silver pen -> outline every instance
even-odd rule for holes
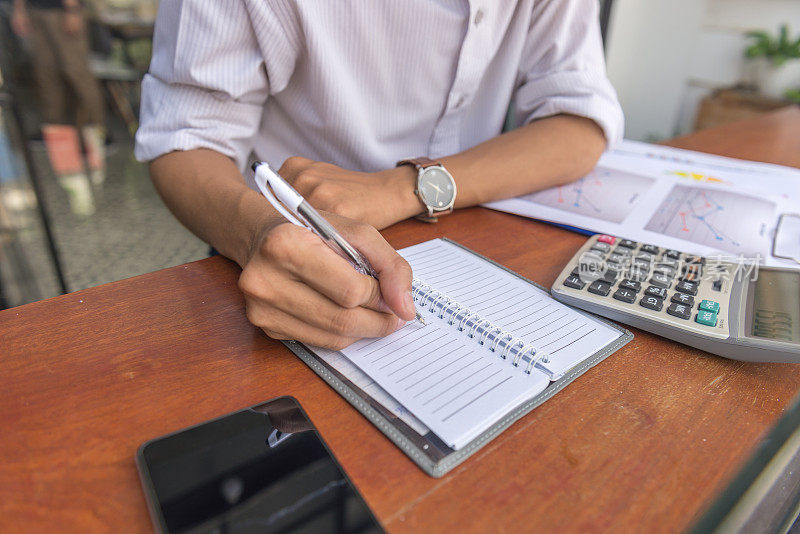
[[[326,220],[287,182],[265,162],[254,162],[252,166],[256,185],[260,191],[275,208],[288,220],[294,224],[308,228],[321,238],[328,246],[352,264],[358,272],[378,279],[378,275],[366,258],[354,247]],[[415,307],[415,318],[423,325],[427,324],[419,312]]]

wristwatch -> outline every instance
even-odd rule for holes
[[[439,216],[446,215],[452,213],[457,191],[455,182],[452,176],[441,163],[426,157],[405,159],[398,162],[396,166],[407,165],[413,165],[418,171],[415,193],[426,209],[426,211],[415,218],[428,222],[437,222]]]

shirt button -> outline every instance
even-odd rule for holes
[[[474,25],[476,26],[480,24],[483,19],[484,15],[484,13],[482,9],[478,9],[474,17]]]

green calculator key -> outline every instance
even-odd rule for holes
[[[695,319],[696,323],[712,327],[716,326],[717,320],[717,315],[715,312],[700,310],[697,314]]]
[[[699,309],[705,311],[716,313],[718,313],[721,305],[717,302],[710,300],[702,300],[699,305]]]

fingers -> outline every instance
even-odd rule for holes
[[[281,225],[271,231],[263,248],[264,255],[270,263],[284,269],[316,291],[342,307],[349,308],[360,306],[384,312],[392,312],[381,297],[381,288],[374,278],[358,273],[350,263],[335,252],[318,237],[308,230],[290,225]]]
[[[381,295],[391,311],[407,321],[414,320],[416,312],[411,292],[412,286],[412,271],[409,265],[383,238],[379,232],[372,227],[361,224],[352,224],[343,227],[342,231],[345,236],[370,262],[378,275]]]
[[[276,289],[271,302],[272,306],[283,313],[302,319],[305,323],[328,332],[348,338],[381,337],[388,335],[400,328],[406,322],[391,313],[381,313],[359,306],[347,308],[338,305],[301,282],[293,282]]]
[[[270,338],[281,340],[296,340],[305,343],[334,350],[341,350],[358,340],[360,338],[343,336],[313,327],[294,317],[276,311],[269,324],[261,327]],[[251,315],[248,307],[248,318],[250,322],[258,326],[260,321]]]

